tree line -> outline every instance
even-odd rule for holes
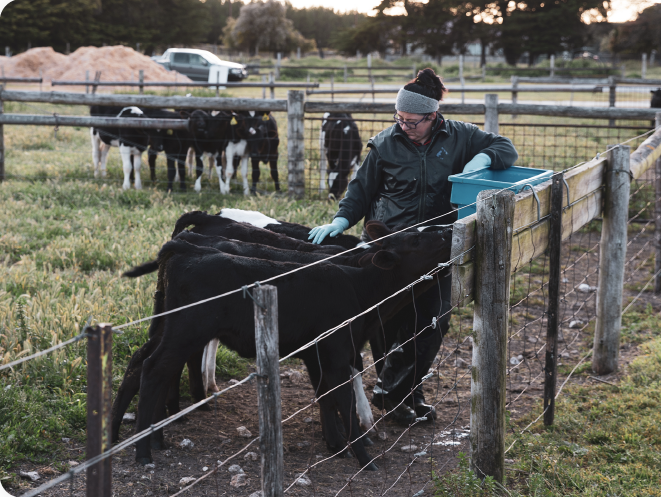
[[[605,19],[610,6],[609,0],[528,0],[517,2],[510,0],[477,0],[469,2],[454,0],[403,1],[403,13],[392,16],[393,7],[402,7],[402,0],[382,0],[372,17],[356,13],[339,13],[330,8],[316,7],[298,9],[274,0],[233,0],[16,0],[5,7],[0,18],[0,45],[9,46],[13,52],[22,52],[30,46],[51,46],[58,51],[87,45],[118,44],[134,46],[139,42],[145,53],[176,46],[204,43],[218,43],[249,54],[317,50],[322,58],[328,48],[347,54],[394,51],[404,54],[418,48],[439,60],[446,55],[466,52],[470,43],[480,41],[484,61],[487,48],[502,50],[508,63],[516,63],[524,53],[528,53],[531,65],[537,56],[579,50],[588,43],[597,44],[615,53],[661,49],[661,5],[650,7],[632,23],[617,25],[594,21]]]

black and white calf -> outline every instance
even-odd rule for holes
[[[247,121],[249,124],[248,131],[250,135],[248,139],[250,156],[252,164],[252,183],[251,192],[255,194],[260,175],[259,163],[262,162],[269,164],[270,168],[271,176],[275,184],[275,191],[280,191],[279,177],[277,168],[279,139],[277,124],[275,118],[271,115],[270,111],[251,113],[251,119]]]
[[[359,131],[355,121],[349,113],[326,113],[322,122],[320,137],[320,194],[328,187],[329,193],[329,199],[332,195],[336,200],[345,190],[348,184],[348,176],[353,171],[351,179],[355,178],[357,170],[360,165],[360,159],[362,148],[362,143]],[[327,167],[329,171],[327,184],[326,173]]]
[[[131,185],[130,172],[134,171],[135,189],[142,189],[142,184],[140,175],[141,163],[141,154],[148,148],[150,140],[150,133],[146,130],[108,127],[109,128],[90,128],[92,146],[92,152],[95,177],[106,177],[106,167],[107,157],[111,146],[118,146],[122,160],[124,176],[123,189],[128,190]],[[137,107],[125,107],[91,106],[90,111],[91,116],[114,117],[125,117],[138,118],[145,117],[144,111]]]
[[[244,195],[250,195],[250,190],[247,178],[249,155],[250,157],[250,150],[248,146],[248,141],[250,134],[249,118],[254,116],[254,112],[243,112],[233,112],[230,121],[230,126],[227,145],[225,149],[225,157],[224,172],[217,167],[219,177],[220,189],[220,194],[228,194],[230,191],[230,181],[240,162],[240,169],[242,174]]]

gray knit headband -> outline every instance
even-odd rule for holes
[[[418,93],[412,92],[403,88],[399,90],[396,101],[396,110],[399,111],[415,114],[426,114],[434,112],[439,109],[439,101],[433,98],[427,97]]]

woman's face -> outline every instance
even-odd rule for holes
[[[431,129],[436,117],[436,112],[429,114],[426,119],[420,122],[424,117],[424,115],[398,111],[397,114],[398,118],[405,123],[400,122],[400,126],[410,139],[416,142],[421,143],[425,143],[431,134]],[[415,127],[410,125],[418,123]],[[405,124],[407,123],[412,123],[409,125]]]

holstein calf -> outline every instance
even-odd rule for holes
[[[321,263],[273,281],[278,290],[278,307],[280,330],[280,355],[286,355],[315,339],[321,334],[393,294],[450,257],[451,235],[447,231],[438,233],[400,233],[382,241],[379,252],[364,254],[360,268]],[[252,301],[236,294],[164,316],[162,338],[157,348],[143,363],[137,426],[138,432],[148,428],[155,414],[161,411],[171,378],[178,373],[189,356],[214,338],[244,357],[255,357],[255,342]],[[224,254],[212,248],[198,247],[181,240],[174,240],[164,245],[159,255],[159,264],[163,269],[165,309],[174,309],[299,268],[300,264],[276,262]],[[341,385],[349,376],[365,340],[364,317],[358,317],[353,322],[319,341],[317,346],[295,354],[305,362],[313,385],[319,396],[331,392],[319,400],[326,443],[335,453],[345,447],[334,421],[334,410],[339,410],[352,449],[361,465],[376,470],[361,441],[351,385]],[[150,440],[142,439],[136,443],[136,460],[143,464],[151,462]],[[392,233],[382,223],[369,222],[366,231],[375,239]],[[406,299],[407,291],[381,305],[386,308]]]
[[[260,178],[260,173],[259,164],[262,162],[269,164],[271,175],[275,185],[275,191],[280,191],[279,175],[277,167],[279,140],[277,124],[275,119],[271,114],[269,110],[265,112],[251,112],[251,118],[248,122],[248,131],[250,135],[248,139],[249,149],[252,166],[252,183],[251,192],[256,194],[257,183]]]
[[[320,149],[321,153],[320,162],[320,193],[328,187],[329,191],[329,197],[339,198],[347,187],[349,174],[353,170],[352,179],[355,178],[356,172],[360,164],[360,157],[362,149],[362,143],[357,125],[350,113],[326,113],[322,122],[320,137]],[[330,171],[328,175],[328,185],[326,185],[326,164]]]
[[[119,147],[120,154],[122,159],[124,176],[123,189],[128,190],[131,185],[131,174],[134,174],[136,190],[142,188],[140,173],[141,165],[141,154],[148,148],[150,140],[150,130],[120,128],[114,127],[97,128],[91,127],[90,131],[92,143],[92,151],[95,177],[105,177],[107,156],[111,145]],[[145,118],[145,114],[139,107],[128,107],[90,106],[90,112],[91,116]]]
[[[247,141],[250,137],[249,127],[247,121],[252,116],[247,112],[233,112],[230,121],[230,129],[228,135],[228,141],[225,151],[225,170],[222,176],[225,180],[220,180],[220,194],[226,194],[230,192],[230,181],[240,164],[243,183],[244,196],[250,194],[247,176],[249,156],[250,152]],[[219,174],[218,174],[221,179],[221,171],[217,169]]]
[[[239,209],[222,208],[218,216],[240,222],[249,224],[255,227],[261,228],[293,238],[302,241],[307,242],[311,228],[300,224],[276,220],[257,211],[251,211]],[[335,237],[326,237],[320,245],[331,245],[344,247],[346,249],[350,249],[362,244],[359,238],[351,235],[342,234]]]
[[[659,88],[656,90],[651,91],[652,96],[651,99],[651,108],[657,108],[661,109],[661,88]],[[652,122],[652,127],[656,127],[656,123],[654,119]]]
[[[174,240],[182,240],[201,247],[211,247],[227,254],[276,261],[307,264],[327,258],[330,254],[300,252],[233,240],[218,236],[210,236],[184,231],[176,236]],[[155,318],[150,329],[150,340],[141,347],[133,356],[126,371],[113,405],[113,441],[117,441],[122,418],[132,399],[139,390],[139,381],[143,360],[150,355],[161,340],[153,337],[162,333],[161,318]],[[191,390],[196,401],[202,400],[206,391],[218,391],[215,380],[217,339],[213,339],[205,347],[201,360],[198,353],[191,356],[188,361]],[[356,382],[354,387],[358,403],[358,415],[361,427],[367,431],[373,426],[374,421],[361,385]],[[123,274],[128,277],[139,277],[159,269],[158,261],[149,261]],[[359,260],[368,252],[361,252],[336,257],[332,259],[333,263],[359,268]],[[170,415],[178,411],[178,398],[179,374],[172,383],[167,405]],[[154,307],[154,313],[164,312],[162,274],[159,271]],[[199,383],[203,383],[203,390],[199,389]],[[368,250],[377,251],[373,246]],[[201,363],[201,367],[194,368]],[[201,379],[197,376],[201,372]]]

